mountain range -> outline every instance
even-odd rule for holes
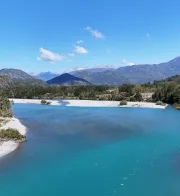
[[[129,66],[119,67],[109,66],[104,66],[89,68],[78,68],[67,70],[66,72],[70,74],[83,79],[95,85],[120,85],[124,83],[136,83],[140,84],[150,82],[154,82],[154,80],[161,80],[174,75],[180,74],[180,57],[178,57],[170,61],[158,64],[146,64]],[[59,75],[61,75],[57,73],[46,72],[35,75],[37,78],[41,78],[45,81],[49,80]]]
[[[140,84],[150,82],[152,83],[156,80],[161,80],[174,75],[180,74],[180,57],[178,57],[168,62],[157,64],[151,64],[153,65],[147,64],[141,65],[137,65],[122,67],[115,69],[107,70],[100,72],[99,72],[88,70],[77,71],[72,73],[74,76],[82,78],[88,81],[92,84],[97,85],[120,85],[124,83],[136,84]]]
[[[56,85],[87,85],[91,84],[96,85],[120,85],[124,83],[136,84],[140,84],[150,82],[152,83],[156,80],[162,80],[172,76],[180,74],[180,57],[178,57],[168,62],[157,64],[149,64],[137,65],[122,67],[118,67],[106,66],[91,68],[76,68],[73,70],[69,70],[69,73],[63,74],[59,76],[59,74],[48,72],[43,72],[37,75],[31,75],[21,70],[15,69],[0,69],[0,82],[4,85],[11,83],[18,83],[22,85],[24,84],[35,85],[45,85],[49,84]]]
[[[118,68],[118,66],[114,66],[104,65],[106,66],[101,66],[89,68],[78,68],[78,67],[70,69],[67,70],[62,73],[53,73],[49,71],[47,72],[43,72],[36,74],[32,74],[30,72],[30,75],[33,75],[32,76],[42,80],[45,81],[51,80],[53,78],[65,73],[74,74],[76,74],[78,72],[87,70],[93,72],[101,72],[109,70],[112,70]]]

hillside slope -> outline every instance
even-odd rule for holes
[[[45,85],[45,83],[41,80],[35,78],[31,76],[25,72],[21,70],[15,69],[1,69],[0,72],[0,76],[2,76],[6,77],[13,83],[23,84],[34,85]]]
[[[180,75],[174,75],[176,76],[172,76],[167,78],[163,80],[155,81],[156,84],[168,82],[174,82],[178,84],[180,84]]]
[[[8,77],[4,76],[0,76],[0,89],[5,89],[6,87],[6,89],[10,87],[12,84],[12,79],[11,81]]]
[[[53,85],[68,86],[84,85],[89,85],[91,84],[87,81],[83,79],[79,78],[67,73],[63,74],[52,79],[47,81],[47,84]]]

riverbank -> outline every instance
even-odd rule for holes
[[[157,103],[143,102],[127,102],[127,105],[123,106],[119,106],[120,102],[118,101],[106,101],[88,100],[65,100],[61,99],[63,100],[47,100],[51,102],[51,105],[67,106],[82,107],[128,107],[145,108],[151,108],[164,109],[168,106],[166,105],[162,105],[164,106],[158,105],[155,104]],[[41,104],[41,100],[35,99],[10,99],[11,102],[13,100],[14,103],[27,104]]]
[[[6,123],[1,126],[0,129],[1,131],[1,129],[5,129],[5,130],[9,128],[15,129],[19,130],[18,131],[21,135],[25,135],[26,133],[26,127],[23,125],[21,123],[18,119],[13,117],[14,118],[0,118],[6,121]],[[0,141],[0,158],[10,153],[18,148],[19,144],[20,143],[11,140],[9,141]]]

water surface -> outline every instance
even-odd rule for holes
[[[24,125],[28,127],[28,142],[21,144],[17,151],[0,160],[0,196],[44,196],[55,195],[70,196],[74,195],[81,196],[111,196],[115,195],[124,196],[180,196],[180,113],[171,108],[165,110],[155,109],[123,108],[85,108],[50,106],[14,104],[14,108],[15,116],[19,118]]]

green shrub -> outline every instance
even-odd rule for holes
[[[52,103],[45,100],[42,100],[41,103],[43,105],[50,105]]]
[[[148,98],[147,97],[146,102],[153,102],[153,99],[152,98]]]
[[[165,104],[161,101],[157,101],[156,104],[157,105],[163,106]]]
[[[120,103],[120,106],[125,105],[127,105],[127,101],[126,100],[122,100]]]
[[[180,104],[176,103],[173,105],[177,110],[180,110]]]
[[[15,129],[14,129],[8,128],[10,129],[4,130],[5,129],[0,130],[0,140],[16,140],[14,141],[21,140],[25,140],[26,138],[26,136],[22,135]]]
[[[7,97],[1,96],[0,97],[0,116],[3,117],[12,117],[13,115],[13,113],[11,107],[11,103]]]
[[[133,102],[137,101],[136,100],[136,98],[134,97],[130,97],[130,101]]]
[[[45,105],[46,103],[47,105],[47,101],[45,100],[41,100],[41,104]]]
[[[143,101],[143,100],[142,96],[140,92],[137,92],[134,98],[137,99],[135,100],[140,102],[141,101]]]

